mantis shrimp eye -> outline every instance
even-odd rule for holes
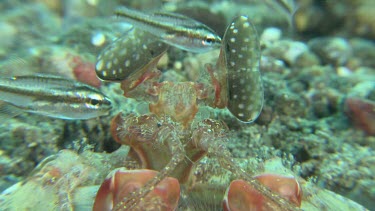
[[[228,103],[227,108],[238,120],[245,122],[253,122],[259,115],[263,105],[263,87],[259,68],[260,56],[260,47],[257,33],[254,27],[246,16],[239,16],[233,20],[226,30],[223,40],[223,49],[225,56],[227,74],[228,96]]]
[[[120,82],[141,71],[145,71],[144,67],[145,67],[156,59],[160,55],[165,52],[168,46],[149,33],[140,30],[134,29],[112,43],[103,50],[97,58],[96,68],[96,73],[99,78],[106,81],[116,81]]]

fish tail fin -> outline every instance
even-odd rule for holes
[[[3,119],[7,119],[12,118],[21,114],[25,112],[21,109],[11,104],[7,103],[3,101],[0,101],[0,118]]]

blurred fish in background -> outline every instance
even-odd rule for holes
[[[299,8],[298,2],[295,0],[264,0],[264,3],[277,12],[281,13],[287,20],[290,27],[294,28],[294,23],[293,18],[294,20],[294,15],[297,11]]]

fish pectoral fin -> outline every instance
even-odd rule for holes
[[[11,104],[7,103],[3,101],[0,101],[0,117],[1,119],[8,118],[12,118],[21,114],[24,112],[23,110]]]

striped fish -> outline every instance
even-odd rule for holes
[[[210,51],[215,48],[219,48],[221,44],[221,38],[211,29],[207,26],[195,20],[180,14],[170,13],[161,13],[147,14],[123,7],[115,11],[115,14],[134,26],[134,27],[150,33],[157,37],[162,41],[168,44],[184,50],[198,53]]]
[[[277,12],[278,12],[288,19],[287,20],[289,25],[289,26],[293,28],[294,26],[294,16],[297,11],[298,11],[299,7],[296,0],[263,0],[264,3]]]
[[[18,115],[23,112],[27,112],[34,113],[60,119],[88,119],[108,114],[108,113],[112,107],[110,100],[97,89],[85,84],[72,80],[56,76],[38,75],[34,75],[32,76],[21,76],[5,78],[0,78],[0,109],[0,116],[6,116],[10,117]]]

